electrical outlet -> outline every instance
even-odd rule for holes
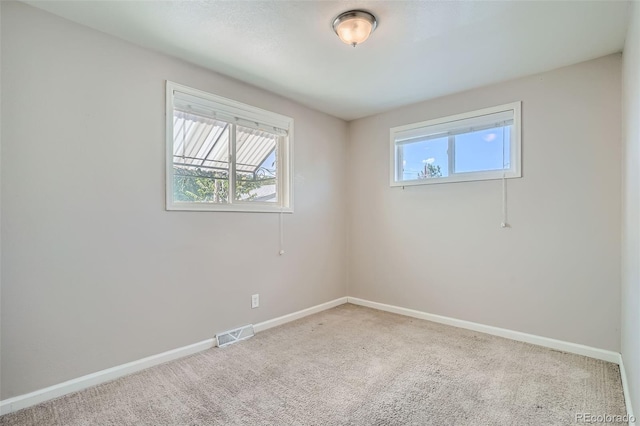
[[[251,296],[251,307],[252,309],[260,307],[259,306],[259,294],[255,294]]]

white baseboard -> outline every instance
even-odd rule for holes
[[[170,361],[190,355],[215,346],[215,339],[209,339],[204,341],[165,352],[138,360],[93,373],[39,390],[26,394],[0,401],[0,415],[6,414],[44,402],[70,393],[75,392],[94,386]],[[347,303],[347,296],[338,299],[254,325],[254,332],[263,331],[339,305]]]
[[[78,391],[116,379],[129,374],[143,370],[147,368],[193,354],[210,348],[214,346],[214,339],[209,339],[204,341],[172,350],[90,374],[29,393],[0,401],[0,415],[10,413],[25,408],[74,392]]]
[[[302,310],[276,318],[259,323],[254,325],[254,330],[256,333],[302,318],[349,302],[347,297],[342,297],[313,307]]]
[[[625,400],[626,408],[626,412],[630,419],[635,419],[631,400],[630,396],[627,376],[624,364],[622,354],[619,357],[619,362],[618,362],[620,370],[622,385]],[[635,422],[630,421],[628,426],[632,426],[638,424]]]
[[[620,354],[616,352],[587,346],[583,345],[510,330],[457,319],[423,312],[391,305],[375,302],[352,297],[348,297],[348,303],[359,305],[411,317],[422,319],[452,326],[471,330],[515,340],[566,352],[585,356],[618,364],[620,361]]]

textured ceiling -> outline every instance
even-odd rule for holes
[[[627,25],[627,3],[620,1],[534,1],[530,2],[456,1],[275,1],[25,1],[32,5],[66,18],[135,43],[188,61],[268,90],[343,119],[350,120],[411,103],[571,64],[622,51]],[[342,43],[329,26],[335,15],[353,8],[367,9],[378,17],[380,24],[369,40],[355,48]]]

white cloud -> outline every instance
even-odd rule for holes
[[[489,133],[483,137],[485,141],[490,142],[496,139],[497,135],[494,133]]]
[[[432,157],[427,159],[422,160],[422,163],[425,164],[433,164],[435,162],[435,158]]]

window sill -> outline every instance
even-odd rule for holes
[[[252,205],[243,205],[233,204],[235,205],[224,204],[214,205],[206,203],[171,203],[166,206],[166,211],[188,211],[211,212],[229,212],[252,213],[293,213],[294,211],[292,207],[282,208],[278,206]]]
[[[477,181],[496,180],[506,179],[521,178],[522,176],[520,173],[508,172],[503,175],[502,171],[495,173],[476,173],[460,174],[448,177],[403,181],[394,181],[390,182],[390,187],[400,187],[422,185],[452,183]]]

